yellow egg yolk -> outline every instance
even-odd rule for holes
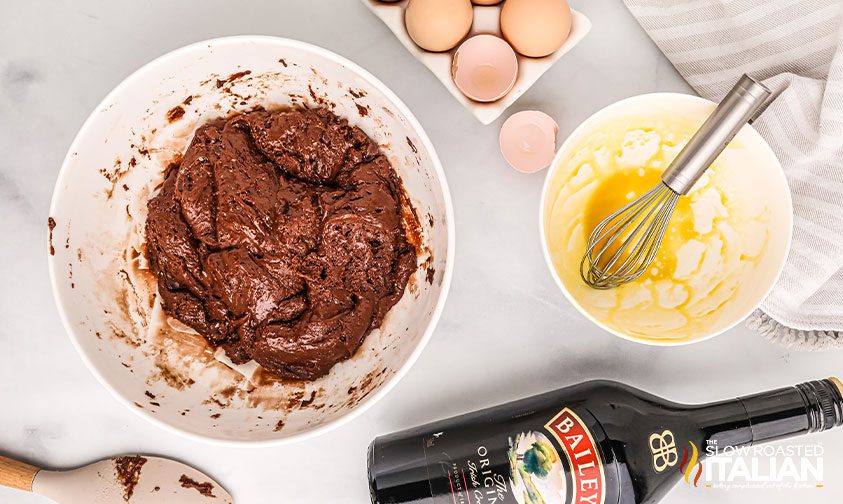
[[[586,204],[583,217],[583,229],[586,239],[597,226],[614,212],[629,204],[661,183],[661,171],[651,167],[624,168],[602,179]],[[700,235],[694,229],[693,217],[689,198],[680,198],[677,202],[657,255],[644,277],[654,279],[665,279],[673,276],[676,265],[676,252],[682,244]],[[614,254],[627,235],[622,233],[619,239],[612,243],[600,261],[601,267]],[[621,256],[620,261],[628,258],[628,248]],[[641,223],[642,219],[638,219],[629,228]],[[614,218],[611,223],[618,222]],[[634,245],[634,239],[629,245]]]

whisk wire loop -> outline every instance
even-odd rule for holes
[[[670,202],[672,191],[664,191],[659,192],[659,197],[652,209],[641,221],[639,225],[634,231],[622,244],[616,254],[621,255],[623,250],[628,249],[635,236],[640,232],[643,226],[645,230],[643,237],[635,242],[622,265],[618,267],[616,275],[623,278],[633,275],[639,268],[646,269],[654,260],[660,243],[667,228],[667,221],[669,221],[672,210]],[[655,216],[651,216],[655,212]]]
[[[647,193],[616,211],[611,214],[600,223],[591,233],[588,240],[586,254],[591,254],[597,245],[608,238],[616,234],[620,234],[624,232],[634,220],[633,218],[634,214],[638,213],[637,207],[644,207],[648,206],[657,193],[657,187]],[[603,254],[608,250],[608,246],[599,250],[596,257],[591,260],[595,264],[599,262]],[[622,215],[627,215],[622,219],[617,219]]]
[[[609,289],[629,282],[641,276],[649,267],[656,258],[658,250],[666,232],[679,195],[662,182],[643,195],[608,216],[590,234],[580,268],[581,277],[590,286],[597,289]]]
[[[646,215],[642,218],[640,214],[632,215],[632,222],[637,222],[636,226],[633,230],[624,240],[614,253],[604,270],[610,271],[615,267],[615,263],[626,254],[626,258],[622,264],[616,268],[615,276],[624,277],[629,273],[624,273],[629,265],[635,265],[641,253],[646,245],[647,237],[652,229],[650,223],[654,218],[653,213],[657,215],[665,198],[662,192],[658,192],[654,198],[654,204],[650,205]],[[645,235],[639,239],[635,240],[643,230],[645,230]],[[607,247],[612,246],[607,243]],[[619,236],[623,236],[622,232]]]

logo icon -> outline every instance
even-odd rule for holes
[[[679,471],[684,474],[684,481],[688,484],[692,484],[696,487],[702,475],[702,465],[699,456],[699,451],[697,447],[693,442],[689,441],[691,449],[690,453],[687,447],[683,447],[683,459],[679,466]],[[693,479],[693,483],[690,478],[696,468],[696,473]]]
[[[661,434],[653,433],[649,438],[650,449],[653,457],[653,466],[656,472],[662,472],[668,468],[676,465],[678,461],[678,454],[673,433],[669,430],[665,430]]]

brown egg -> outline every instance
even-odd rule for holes
[[[544,57],[558,50],[566,40],[571,30],[572,18],[571,10],[566,0],[507,0],[503,5],[501,12],[500,24],[503,35],[520,54],[530,57]]]
[[[405,24],[409,35],[416,44],[423,49],[434,52],[440,52],[449,50],[456,46],[470,31],[473,20],[473,11],[471,0],[410,0],[405,12]]]

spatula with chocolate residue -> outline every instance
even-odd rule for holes
[[[140,504],[176,503],[183,504],[233,504],[233,499],[222,487],[202,473],[184,464],[163,458],[132,455],[106,459],[77,469],[65,471],[53,471],[43,470],[31,465],[0,456],[0,485],[36,493],[47,497],[61,504],[121,504],[125,503]]]

